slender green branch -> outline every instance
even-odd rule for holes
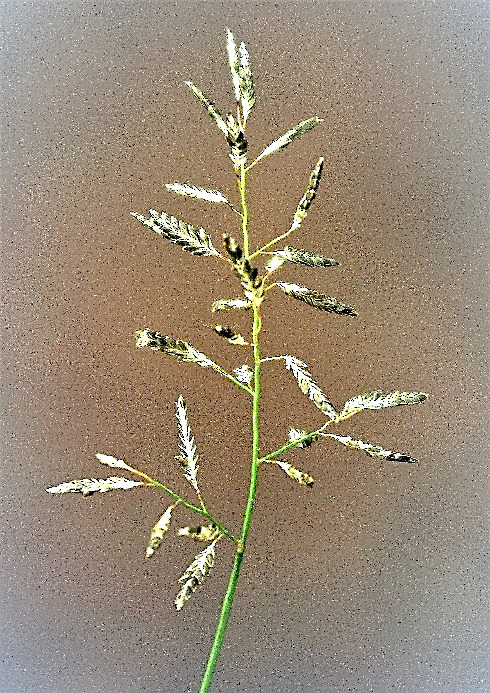
[[[281,235],[275,238],[254,252],[250,257],[251,260],[260,254],[264,253],[267,250],[278,242],[286,238],[295,230],[292,226],[288,231]]]
[[[181,505],[201,515],[207,519],[219,529],[221,533],[222,533],[237,544],[239,540],[230,532],[203,507],[199,507],[185,500],[177,493],[158,481],[141,471],[131,468],[131,472],[143,478],[147,481],[149,486],[158,488],[164,491]]]
[[[263,457],[259,458],[259,463],[265,462],[270,460],[274,458],[295,447],[296,447],[318,435],[322,435],[322,431],[328,426],[335,422],[331,420],[327,422],[321,427],[315,431],[309,432],[293,441],[291,441],[272,452]]]

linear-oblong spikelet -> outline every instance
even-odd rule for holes
[[[135,471],[122,460],[118,460],[117,458],[103,454],[98,453],[96,456],[99,462],[113,468],[118,468],[129,471]]]
[[[324,120],[317,117],[313,117],[301,122],[297,125],[286,132],[280,137],[265,148],[253,162],[250,166],[257,164],[261,160],[275,152],[283,149],[293,141],[323,121]]]
[[[306,250],[287,246],[283,249],[275,251],[274,255],[278,256],[292,263],[296,264],[305,265],[311,267],[327,267],[338,266],[341,264],[334,259]]]
[[[210,116],[225,136],[228,137],[228,128],[226,123],[221,114],[211,101],[190,81],[186,81],[185,83],[202,104]]]
[[[281,468],[288,476],[300,484],[305,486],[312,487],[314,480],[310,475],[297,469],[297,468],[290,464],[282,460],[269,460],[270,463],[275,464]]]
[[[334,434],[323,434],[335,439],[346,446],[361,450],[372,457],[379,457],[389,461],[405,463],[416,463],[418,460],[405,453],[401,453],[383,449],[382,447],[354,439],[349,436],[345,436]]]
[[[211,238],[203,228],[197,228],[178,220],[178,219],[163,212],[160,213],[152,209],[149,211],[152,218],[148,218],[141,214],[136,212],[131,212],[132,216],[159,235],[182,247],[185,250],[197,256],[216,256],[220,257],[220,253],[216,250],[212,244]]]
[[[97,492],[103,493],[113,490],[124,490],[146,485],[145,483],[131,480],[124,477],[111,477],[104,479],[90,478],[86,478],[63,483],[57,486],[46,489],[47,492],[53,494],[76,493],[82,493],[82,495],[87,496]]]
[[[218,537],[202,551],[196,557],[179,580],[183,585],[175,600],[176,610],[180,610],[193,593],[202,582],[214,564],[216,542],[218,541]]]
[[[175,505],[173,504],[167,508],[163,515],[159,519],[152,529],[148,545],[146,549],[146,559],[154,555],[161,545],[164,537],[170,528],[171,516]]]
[[[357,315],[356,311],[351,307],[338,301],[337,299],[331,298],[321,293],[304,286],[286,282],[276,282],[276,284],[283,292],[292,297],[307,303],[316,308],[324,311],[333,313],[353,316]]]
[[[320,389],[309,373],[307,364],[290,355],[284,355],[280,358],[283,358],[287,369],[291,371],[297,380],[301,390],[305,394],[307,394],[317,407],[331,419],[336,419],[338,415],[336,409]]]
[[[182,360],[192,362],[204,367],[210,367],[220,370],[218,366],[206,356],[187,343],[181,340],[172,338],[150,330],[147,328],[135,332],[136,346],[140,348],[148,347],[156,351],[161,351],[176,356]]]
[[[228,28],[227,33],[227,51],[234,89],[236,101],[241,106],[243,119],[244,125],[256,101],[249,54],[243,42],[240,45],[237,52],[234,36]]]
[[[322,156],[318,161],[310,175],[308,186],[297,207],[289,233],[293,232],[299,228],[304,220],[316,194],[322,174],[324,160]]]
[[[342,410],[338,416],[338,421],[346,420],[360,411],[369,409],[374,410],[393,406],[417,404],[427,399],[428,394],[419,392],[405,392],[395,391],[387,393],[377,390],[350,399],[346,402]]]
[[[204,201],[229,204],[227,199],[220,191],[213,189],[206,189],[192,185],[177,183],[165,184],[166,189],[178,195],[195,199],[199,199]]]
[[[186,478],[192,485],[197,492],[199,492],[197,479],[198,463],[198,457],[195,444],[191,432],[187,417],[187,411],[185,402],[182,396],[179,396],[176,405],[176,417],[178,422],[179,436],[180,441],[179,446],[181,453],[177,458],[184,470],[184,474]]]

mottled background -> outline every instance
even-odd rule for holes
[[[221,543],[213,573],[180,614],[173,605],[178,578],[196,554],[195,546],[172,534],[153,561],[143,560],[149,531],[165,506],[157,493],[145,489],[94,496],[49,496],[43,489],[73,478],[111,475],[95,458],[96,451],[116,455],[190,494],[174,457],[178,450],[174,400],[184,394],[200,455],[202,487],[212,509],[233,529],[239,527],[247,486],[248,448],[247,398],[214,373],[153,352],[136,350],[132,334],[144,324],[190,342],[229,369],[247,360],[243,348],[230,346],[212,332],[211,301],[237,294],[237,279],[222,276],[214,258],[196,258],[140,227],[128,212],[156,207],[207,229],[217,244],[222,231],[238,232],[233,212],[170,195],[162,184],[177,180],[220,189],[235,199],[236,191],[223,137],[182,82],[191,78],[225,111],[233,107],[223,31],[228,24],[251,51],[258,97],[248,133],[253,154],[297,122],[313,115],[325,117],[324,124],[267,161],[250,176],[251,235],[255,245],[286,229],[319,154],[327,159],[320,193],[295,244],[338,258],[341,268],[314,271],[292,265],[281,270],[283,279],[308,285],[357,307],[358,319],[326,314],[272,293],[264,308],[264,354],[292,353],[308,363],[315,379],[336,404],[372,388],[428,391],[432,398],[418,406],[362,413],[342,427],[346,433],[419,457],[419,466],[384,464],[329,441],[286,457],[317,479],[312,490],[297,486],[275,467],[263,470],[243,574],[213,690],[276,693],[344,691],[473,693],[486,690],[484,616],[486,526],[483,509],[488,447],[484,439],[485,179],[485,50],[488,7],[484,2],[417,1],[205,2],[138,1],[4,2],[4,256],[6,337],[2,600],[3,617],[1,690],[11,693],[180,692],[198,690],[233,555],[232,545]],[[288,428],[321,426],[322,416],[280,364],[270,364],[265,371],[263,452],[283,442]],[[240,313],[223,319],[245,331],[248,318]],[[195,520],[181,511],[176,527]]]

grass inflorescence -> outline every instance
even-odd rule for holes
[[[248,363],[239,363],[231,373],[183,339],[170,337],[147,327],[138,329],[135,334],[135,345],[213,370],[249,399],[251,412],[250,422],[244,422],[243,430],[251,427],[249,488],[241,529],[226,527],[210,509],[211,505],[200,490],[197,445],[192,434],[186,403],[181,395],[176,402],[178,442],[176,460],[192,489],[192,501],[140,470],[111,455],[97,454],[101,463],[138,477],[137,481],[127,477],[84,478],[62,483],[46,490],[51,494],[80,493],[84,495],[144,487],[160,492],[171,501],[149,531],[146,558],[157,556],[179,512],[192,512],[203,524],[178,528],[177,535],[205,545],[181,576],[175,605],[179,612],[210,573],[222,541],[232,541],[235,555],[214,638],[200,688],[201,693],[209,690],[225,634],[247,544],[261,467],[264,463],[279,467],[290,479],[307,488],[313,487],[314,477],[290,464],[283,456],[296,447],[305,449],[326,439],[386,462],[414,463],[418,460],[406,453],[392,451],[335,430],[335,426],[362,411],[419,403],[427,398],[426,393],[376,390],[353,397],[339,407],[335,406],[314,380],[305,362],[293,355],[261,355],[262,305],[273,290],[342,319],[357,317],[357,310],[339,300],[292,281],[275,280],[276,273],[292,265],[301,265],[315,271],[339,267],[340,263],[320,251],[279,244],[299,231],[317,194],[325,162],[322,156],[312,168],[304,195],[300,198],[289,229],[252,251],[247,200],[247,176],[268,157],[279,152],[320,124],[322,119],[315,116],[302,121],[282,134],[249,162],[249,144],[245,135],[247,122],[255,106],[256,96],[249,54],[243,42],[237,46],[232,31],[227,31],[227,47],[236,111],[223,116],[211,100],[191,82],[185,83],[223,135],[232,164],[230,173],[237,183],[237,201],[231,203],[222,192],[192,184],[175,182],[165,185],[168,192],[209,203],[228,205],[238,216],[237,239],[226,233],[219,245],[204,228],[197,228],[167,213],[150,209],[147,215],[137,212],[131,213],[142,225],[197,257],[220,263],[222,272],[231,272],[236,278],[239,296],[218,298],[210,307],[211,312],[245,310],[250,317],[250,333],[243,336],[231,326],[218,324],[213,330],[234,345],[244,346]],[[261,373],[270,361],[281,361],[296,380],[300,389],[325,416],[324,424],[310,430],[292,428],[284,434],[283,444],[261,456],[261,424],[266,412],[261,411]]]

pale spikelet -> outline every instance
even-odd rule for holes
[[[250,309],[251,305],[250,301],[245,300],[241,298],[234,298],[232,299],[219,299],[213,302],[212,307],[212,312],[217,312],[226,310],[239,309]]]
[[[315,126],[324,120],[317,117],[314,117],[301,122],[296,126],[289,130],[276,140],[266,147],[254,161],[252,165],[254,165],[264,158],[284,148],[294,140],[310,130]]]
[[[237,50],[234,38],[232,33],[228,28],[227,33],[227,49],[229,62],[233,83],[236,101],[240,104],[242,110],[243,122],[245,123],[255,103],[255,95],[249,55],[244,43],[242,42]]]
[[[279,252],[277,252],[272,254],[271,258],[270,258],[263,269],[268,273],[266,274],[270,274],[278,269],[283,266],[286,261],[285,257],[280,256]]]
[[[284,461],[280,460],[270,460],[270,462],[279,466],[288,476],[296,481],[300,484],[305,486],[312,487],[314,480],[310,475],[299,470],[290,464]]]
[[[366,443],[360,440],[356,440],[349,436],[345,436],[333,434],[324,434],[337,440],[345,446],[355,448],[363,451],[372,457],[379,457],[389,461],[405,463],[415,463],[419,461],[407,454],[386,450],[379,446]]]
[[[298,204],[289,233],[298,229],[301,225],[303,220],[306,218],[308,210],[315,196],[321,177],[324,159],[320,158],[314,168],[310,176],[308,187],[305,193]]]
[[[206,189],[186,184],[176,183],[165,184],[166,189],[179,195],[196,199],[217,203],[222,203],[229,204],[228,200],[220,191],[213,189]]]
[[[217,364],[211,360],[204,354],[196,349],[186,342],[166,336],[148,329],[148,328],[135,332],[136,346],[140,348],[148,347],[155,351],[159,351],[177,356],[181,360],[195,363],[203,367],[209,367],[221,375],[233,381],[233,378]]]
[[[235,332],[231,327],[220,325],[215,325],[213,328],[216,333],[221,336],[227,339],[230,343],[235,345],[250,346],[250,343],[245,340],[243,336]]]
[[[146,551],[146,559],[154,555],[161,545],[165,535],[168,531],[170,526],[172,512],[175,506],[176,505],[172,505],[167,508],[165,512],[154,526],[151,531],[149,542]]]
[[[429,397],[426,393],[414,392],[405,392],[395,391],[387,393],[378,390],[354,397],[347,401],[344,406],[338,417],[338,421],[346,420],[360,411],[370,409],[375,410],[387,407],[402,405],[408,405],[420,403]]]
[[[183,585],[175,600],[175,605],[178,610],[182,609],[183,605],[202,582],[204,578],[209,572],[214,563],[216,543],[220,537],[218,537],[202,551],[196,556],[194,560],[179,580]]]
[[[234,369],[233,371],[238,381],[249,386],[254,376],[253,370],[246,364],[241,366]]]
[[[218,110],[210,100],[190,81],[186,81],[185,83],[202,104],[210,116],[214,121],[218,127],[227,138],[228,135],[228,126]]]
[[[283,292],[292,297],[307,303],[312,306],[323,311],[346,315],[355,316],[357,315],[356,311],[351,307],[345,304],[341,303],[336,299],[328,297],[321,293],[304,286],[285,282],[276,282],[276,284]]]
[[[104,479],[90,478],[86,478],[63,483],[57,486],[46,489],[48,493],[56,494],[73,493],[82,493],[85,497],[97,492],[102,493],[113,490],[125,490],[140,486],[144,486],[145,482],[138,482],[122,477],[111,477]]]
[[[311,267],[325,267],[338,266],[341,264],[335,260],[319,254],[301,249],[286,246],[284,249],[275,251],[274,255],[278,256],[279,259],[283,259],[295,264],[305,265]]]
[[[252,268],[248,260],[246,259],[242,249],[235,240],[224,233],[223,238],[226,249],[232,260],[233,267],[236,275],[240,278],[246,298],[253,299],[259,304],[263,301],[263,284],[264,278],[258,275],[257,267]]]
[[[95,454],[99,462],[113,468],[118,468],[129,471],[133,471],[133,469],[123,461],[118,459],[114,457],[103,454]]]
[[[311,376],[305,363],[290,355],[283,355],[282,357],[285,361],[286,368],[291,371],[297,380],[300,387],[303,393],[308,395],[318,408],[331,419],[337,419],[337,411],[333,405],[323,393]]]
[[[312,433],[310,434],[306,431],[298,429],[291,428],[289,432],[289,439],[291,443],[300,440],[302,441],[296,446],[302,448],[311,447],[314,441],[318,439],[318,434]]]
[[[135,212],[131,212],[132,216],[145,226],[149,228],[159,235],[182,247],[185,250],[197,256],[216,256],[220,257],[220,253],[213,247],[210,237],[203,228],[197,229],[191,225],[187,224],[164,212],[160,213],[150,208],[149,212],[152,218],[148,218],[141,214]]]
[[[222,535],[219,530],[214,524],[209,524],[211,525],[193,527],[189,526],[179,529],[178,534],[182,536],[187,536],[195,541],[204,542],[210,542]]]
[[[199,492],[197,480],[198,462],[197,464],[198,457],[193,437],[192,437],[187,417],[186,405],[182,396],[179,396],[176,405],[176,417],[178,422],[179,436],[180,441],[179,444],[181,455],[176,458],[183,467],[186,479],[190,482],[196,491]]]

